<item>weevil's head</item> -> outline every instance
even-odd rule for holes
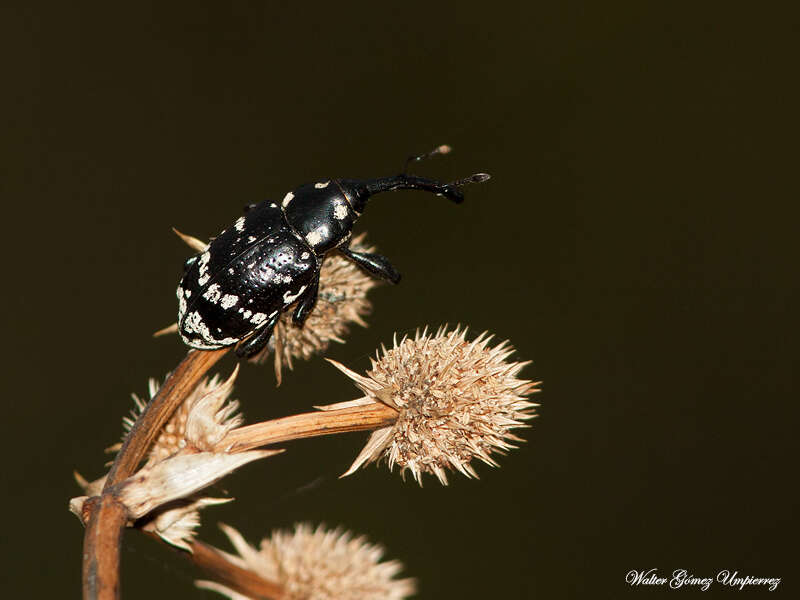
[[[316,183],[304,185],[287,194],[282,201],[282,208],[287,222],[306,242],[318,256],[335,248],[349,239],[355,222],[361,214],[353,208],[348,194],[348,189],[340,184],[340,180],[325,180]]]
[[[447,198],[456,203],[462,202],[464,198],[461,187],[467,184],[484,182],[490,178],[488,174],[478,173],[459,180],[447,183],[404,173],[399,175],[367,180],[339,179],[322,181],[304,185],[287,194],[281,203],[287,222],[311,247],[317,255],[321,255],[347,242],[350,238],[353,226],[365,209],[368,199],[375,194],[399,190],[419,190]],[[435,154],[450,152],[449,146],[440,146],[430,154],[413,157],[407,162]]]

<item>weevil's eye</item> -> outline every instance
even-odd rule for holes
[[[361,215],[365,208],[367,200],[370,194],[366,189],[361,181],[351,180],[337,180],[337,184],[344,198],[353,212],[357,215]]]

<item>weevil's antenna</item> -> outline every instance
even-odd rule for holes
[[[460,187],[464,185],[476,183],[481,183],[486,181],[490,179],[491,175],[487,173],[477,173],[467,177],[451,182],[446,185],[456,187]]]
[[[431,151],[420,155],[413,155],[407,158],[401,175],[405,175],[408,173],[409,165],[413,162],[417,162],[438,155],[442,155],[450,153],[452,149],[449,145],[444,144],[437,147]]]

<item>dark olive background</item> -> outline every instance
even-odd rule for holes
[[[5,336],[3,590],[8,597],[79,595],[82,528],[65,507],[78,492],[70,472],[96,477],[131,405],[128,394],[174,367],[186,351],[175,338],[150,339],[151,332],[175,320],[174,288],[187,252],[169,226],[206,238],[231,223],[245,206],[322,177],[375,176],[396,173],[406,155],[449,142],[454,153],[417,167],[419,173],[448,180],[485,169],[494,179],[469,189],[461,207],[424,194],[402,193],[376,198],[359,224],[404,273],[402,285],[377,289],[369,329],[359,329],[327,354],[360,371],[381,342],[425,324],[463,323],[513,341],[530,377],[544,380],[541,413],[522,448],[501,459],[501,469],[479,466],[479,482],[454,475],[447,489],[428,479],[423,489],[381,466],[338,480],[366,439],[364,433],[293,443],[282,456],[246,467],[214,489],[237,497],[236,503],[205,511],[201,537],[224,546],[216,521],[231,523],[252,540],[301,520],[343,525],[384,544],[420,582],[420,598],[614,598],[631,591],[623,581],[629,569],[687,570],[707,577],[726,567],[749,575],[782,577],[781,592],[796,586],[796,379],[797,221],[788,211],[797,202],[795,129],[797,58],[790,15],[724,4],[589,3],[465,4],[368,3],[290,8],[278,3],[142,3],[6,8],[4,27],[2,194],[5,216],[3,308]],[[355,387],[321,359],[299,365],[276,391],[270,368],[244,367],[236,391],[250,422],[356,397]],[[131,532],[123,550],[124,597],[213,597],[192,587],[193,571],[179,556]]]

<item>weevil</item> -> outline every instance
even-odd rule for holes
[[[240,357],[249,357],[261,351],[269,341],[281,313],[296,302],[292,318],[295,326],[302,326],[315,306],[319,287],[320,270],[327,254],[336,251],[371,274],[392,283],[400,282],[400,272],[382,255],[351,250],[349,246],[353,227],[373,195],[396,190],[419,190],[445,197],[456,203],[463,202],[462,185],[488,180],[489,174],[479,173],[457,181],[447,183],[407,174],[409,163],[430,156],[449,152],[449,146],[440,146],[430,153],[409,157],[401,174],[374,179],[327,179],[300,186],[286,194],[281,202],[266,201],[247,207],[244,215],[210,242],[205,251],[188,259],[177,292],[179,306],[178,327],[181,338],[190,347],[205,350],[215,349],[238,344],[236,351]]]

